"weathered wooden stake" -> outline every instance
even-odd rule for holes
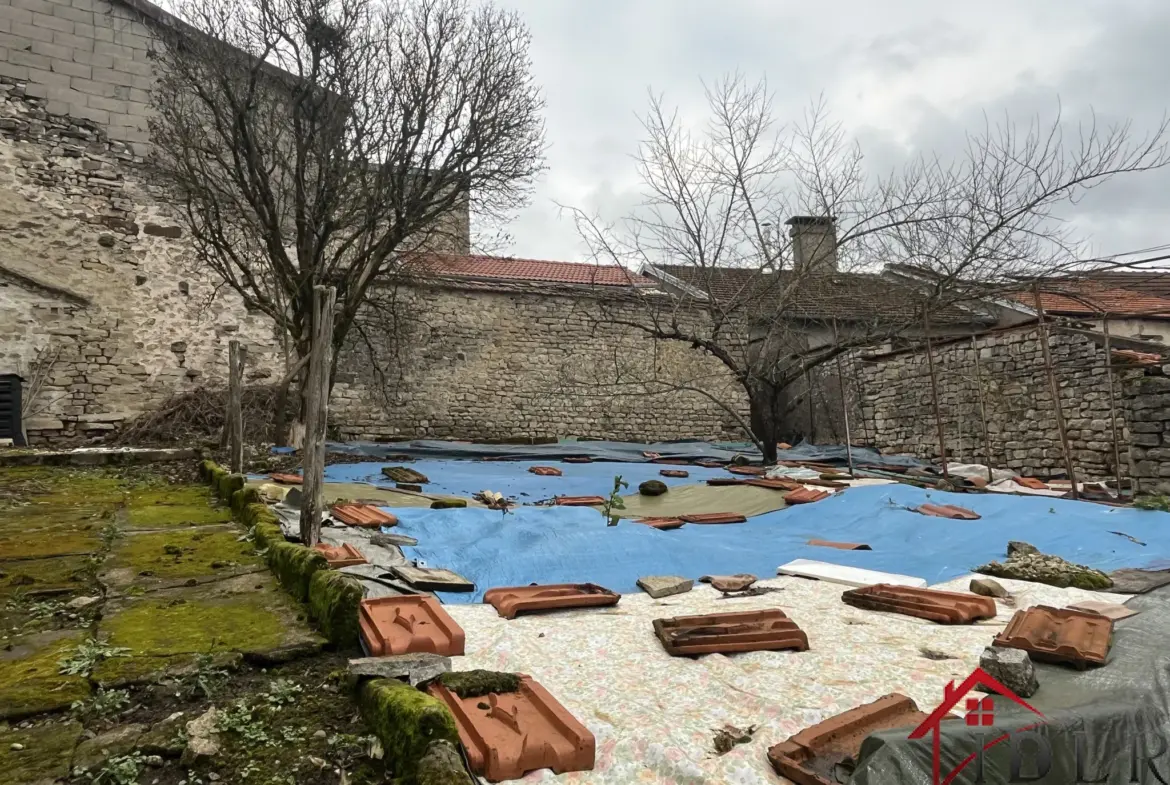
[[[302,449],[303,493],[300,522],[301,539],[304,544],[311,546],[319,541],[322,511],[324,507],[323,494],[326,432],[328,419],[328,402],[336,289],[332,287],[316,286],[314,290],[314,326],[306,385],[306,429]]]
[[[1045,368],[1053,401],[1056,423],[1071,487],[1071,498],[1076,500],[1079,496],[1070,445],[1068,441],[1063,413],[1059,387],[1054,371],[1049,344],[1049,335],[1038,282],[1034,282],[1033,291]]]
[[[982,385],[980,353],[976,338],[972,336],[971,341],[975,370],[975,382],[978,398],[980,417],[985,444],[987,467],[988,483],[993,482],[992,455],[992,446],[988,426],[985,402]]]
[[[931,386],[933,409],[939,443],[940,457],[944,479],[949,479],[945,438],[945,434],[938,395],[938,383],[933,356],[930,334],[929,309],[927,305],[923,307],[923,327],[925,335],[926,349]]]
[[[850,476],[854,475],[854,467],[852,451],[849,412],[849,404],[847,398],[847,392],[844,379],[840,353],[835,357],[842,406],[848,467]],[[836,320],[833,320],[834,342],[836,346],[840,346]]]
[[[1112,364],[1111,339],[1108,316],[1107,312],[1103,317],[1104,349],[1108,394],[1115,466],[1115,477],[1117,485],[1117,494],[1120,500],[1122,493],[1122,473],[1120,455],[1120,442],[1117,421],[1116,405]]]
[[[245,357],[246,351],[237,339],[229,342],[229,374],[228,399],[225,428],[228,434],[229,461],[231,473],[242,473],[244,466],[244,442],[242,400]]]

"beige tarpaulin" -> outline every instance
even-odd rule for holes
[[[469,507],[485,507],[482,503],[469,498],[445,494],[423,494],[378,487],[363,483],[339,483],[325,482],[323,487],[326,503],[331,504],[340,500],[351,501],[370,501],[380,506],[393,507],[414,507],[429,508],[435,499],[464,499]],[[289,488],[301,486],[279,486],[267,481],[250,481],[248,485],[260,488],[263,494],[270,488],[282,488],[286,493]]]
[[[645,517],[672,517],[680,515],[726,512],[740,513],[749,517],[783,509],[787,506],[784,500],[784,491],[743,485],[727,486],[711,486],[703,484],[674,486],[667,493],[655,497],[633,494],[622,497],[625,504],[625,509],[614,512],[624,518]]]

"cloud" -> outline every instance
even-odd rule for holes
[[[964,131],[1006,111],[1025,123],[1036,115],[1051,117],[1059,103],[1067,120],[1087,119],[1092,108],[1102,122],[1133,120],[1138,130],[1156,125],[1168,107],[1163,77],[1170,69],[1170,4],[1160,0],[1132,0],[1103,7],[1092,0],[992,0],[977,4],[938,3],[925,0],[845,0],[817,6],[774,3],[767,0],[498,0],[523,15],[533,34],[534,73],[544,87],[548,103],[549,168],[533,200],[512,225],[515,255],[571,260],[585,253],[571,220],[557,217],[556,201],[615,217],[639,203],[639,184],[632,158],[642,135],[636,116],[645,108],[648,89],[660,92],[690,121],[702,118],[702,83],[739,69],[750,78],[769,77],[781,114],[794,117],[822,93],[836,116],[859,137],[873,166],[894,162],[908,151],[950,151],[962,144]],[[1119,179],[1102,187],[1066,213],[1080,231],[1091,236],[1095,253],[1112,253],[1170,243],[1170,170]]]

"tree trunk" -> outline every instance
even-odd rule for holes
[[[784,399],[783,390],[766,383],[756,383],[747,388],[753,434],[762,452],[765,464],[774,464],[777,459],[777,447],[783,428]]]
[[[336,294],[334,287],[316,286],[315,291],[314,314],[314,336],[306,381],[302,386],[302,392],[306,426],[302,451],[303,487],[300,522],[301,539],[305,545],[312,546],[319,541],[324,496],[323,491],[326,435],[328,418],[329,381],[331,376],[333,323]]]

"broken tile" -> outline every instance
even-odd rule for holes
[[[648,576],[637,579],[637,585],[653,598],[657,599],[690,591],[693,587],[693,580],[674,576]]]
[[[896,613],[924,619],[942,624],[970,624],[978,620],[995,618],[997,611],[994,599],[969,594],[882,584],[843,591],[842,601],[851,606],[867,610]]]
[[[520,674],[519,690],[512,693],[491,693],[480,696],[461,698],[437,681],[431,683],[426,690],[447,705],[454,715],[460,738],[472,770],[492,782],[521,779],[527,772],[549,768],[556,774],[592,770],[595,760],[595,740],[593,734],[538,683],[528,675]]]
[[[1080,611],[1099,614],[1114,621],[1122,620],[1141,613],[1123,604],[1094,601],[1084,601],[1068,606],[1070,609]]]
[[[806,544],[812,546],[833,548],[843,550],[872,550],[870,545],[859,543],[840,542],[815,539],[809,539]]]
[[[682,518],[674,517],[643,517],[634,519],[634,522],[652,527],[661,530],[671,530],[681,528],[685,523]]]
[[[390,569],[394,574],[414,587],[425,591],[466,592],[474,591],[476,584],[450,570],[403,565],[395,565]]]
[[[605,499],[599,496],[559,496],[554,499],[556,505],[563,506],[593,506],[605,504]]]
[[[664,469],[659,471],[659,474],[664,477],[673,478],[689,478],[689,472],[685,470],[680,470]]]
[[[784,501],[788,504],[799,504],[816,502],[828,498],[831,494],[827,491],[816,489],[802,487],[788,492],[784,495]]]
[[[284,485],[301,485],[303,481],[302,476],[288,473],[274,473],[269,475],[269,479],[276,483]]]
[[[429,479],[424,475],[417,471],[404,466],[392,466],[388,467],[383,467],[381,471],[384,476],[397,483],[404,483],[420,485],[428,483]]]
[[[528,472],[540,476],[562,476],[563,474],[561,470],[554,467],[546,466],[533,466],[528,469]]]
[[[960,520],[978,520],[981,516],[972,510],[954,505],[926,503],[919,506],[915,511],[932,517],[939,517]]]
[[[357,678],[383,678],[404,679],[414,686],[427,681],[451,670],[451,657],[430,653],[413,653],[407,654],[351,659],[347,662],[350,676]]]
[[[682,515],[678,517],[686,523],[695,524],[730,524],[747,522],[746,516],[738,513],[728,513],[713,513]]]
[[[551,610],[614,606],[620,601],[620,595],[594,583],[534,585],[517,587],[501,587],[488,590],[484,595],[484,602],[493,606],[501,617],[510,619],[521,613]]]
[[[709,583],[715,590],[723,592],[738,592],[746,590],[758,580],[757,576],[750,574],[734,574],[736,575],[701,576],[700,582]]]
[[[337,520],[350,526],[366,528],[379,528],[385,526],[394,526],[398,522],[396,516],[371,505],[366,504],[348,503],[334,505],[331,510],[332,514]]]
[[[807,635],[779,609],[765,610],[657,619],[653,621],[654,631],[667,653],[673,656],[688,656],[715,653],[726,654],[740,652],[787,649],[801,651],[809,649]]]
[[[927,720],[930,715],[920,711],[912,699],[903,695],[891,694],[827,719],[802,731],[769,749],[767,754],[768,760],[779,775],[801,785],[835,785],[848,780],[849,766],[858,760],[863,741],[874,732],[903,727],[912,728]]]
[[[369,563],[363,555],[357,548],[350,544],[344,543],[338,546],[334,546],[323,543],[319,543],[312,547],[324,555],[330,568],[338,568]]]
[[[446,656],[463,656],[465,646],[465,632],[446,612],[433,596],[410,596],[370,598],[361,600],[359,607],[359,627],[363,644],[369,655],[376,657],[416,653],[428,653]]]
[[[1112,640],[1113,621],[1099,614],[1067,609],[1057,609],[1045,606],[1037,606],[1024,610],[1017,611],[1005,629],[994,638],[995,646],[1022,649],[1038,660],[1067,663],[1084,670],[1089,664],[1100,665],[1105,664]]]

